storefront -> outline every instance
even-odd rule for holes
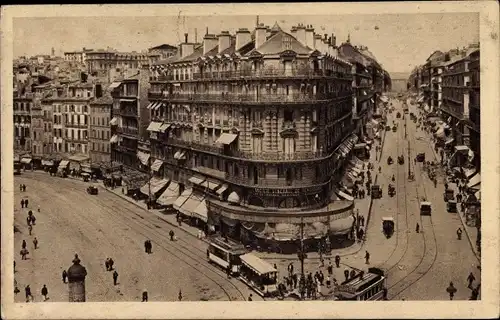
[[[20,159],[20,162],[25,170],[32,169],[32,163],[33,159],[30,157],[25,156]]]

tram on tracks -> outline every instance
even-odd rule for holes
[[[364,301],[387,300],[386,278],[383,271],[377,268],[369,268],[367,272],[361,271],[353,277],[342,283],[337,287],[334,294],[338,300],[351,301]]]
[[[207,251],[207,257],[209,262],[217,265],[225,270],[231,265],[231,275],[239,275],[241,265],[241,261],[240,256],[248,252],[242,244],[223,238],[219,236],[211,237]]]
[[[262,297],[275,297],[279,295],[278,286],[278,271],[275,267],[251,253],[247,253],[240,257],[242,262],[239,279]]]

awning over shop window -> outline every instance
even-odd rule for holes
[[[140,161],[143,165],[147,165],[150,157],[150,154],[144,153],[146,152],[138,151],[137,154],[137,156]]]
[[[118,137],[117,135],[113,135],[110,140],[110,143],[117,143],[118,141]]]
[[[332,220],[330,223],[330,229],[329,233],[333,235],[339,235],[346,234],[350,231],[352,227],[354,222],[354,216],[350,216],[345,218]]]
[[[479,188],[479,186],[481,182],[481,175],[478,173],[471,178],[470,178],[467,184],[467,187],[470,188]]]
[[[389,101],[388,97],[384,96],[381,96],[380,99],[385,103],[389,102]]]
[[[469,179],[473,178],[472,177],[478,173],[476,168],[468,168],[463,170],[464,172],[465,177]]]
[[[179,196],[179,184],[176,182],[172,181],[168,187],[166,189],[160,196],[156,201],[159,204],[165,206],[173,205],[176,200]]]
[[[156,105],[158,102],[150,102],[147,107],[147,109],[152,109],[152,107]]]
[[[140,190],[142,194],[149,195],[151,192],[151,195],[156,195],[161,189],[165,187],[165,185],[170,181],[166,179],[161,179],[154,177],[146,183],[146,184],[142,186]]]
[[[217,139],[216,143],[219,143],[227,145],[231,144],[236,138],[237,136],[237,134],[224,133]]]
[[[122,98],[121,97],[120,102],[134,102],[137,100],[131,99]]]
[[[168,123],[164,123],[160,126],[159,131],[159,132],[163,133],[172,125]]]
[[[83,155],[74,155],[69,157],[69,160],[72,161],[80,163],[87,161],[91,158],[90,157],[86,155],[82,154]]]
[[[152,165],[151,166],[151,170],[155,172],[158,171],[159,171],[163,164],[163,161],[159,159],[156,159]]]
[[[244,265],[251,269],[259,275],[263,275],[275,272],[277,272],[277,270],[270,264],[251,253],[247,253],[239,257]]]
[[[188,181],[196,185],[201,185],[205,180],[205,178],[197,176],[193,176],[188,179]]]
[[[204,199],[204,196],[193,192],[182,205],[178,210],[179,210],[179,212],[187,216],[194,216],[194,212],[195,210],[200,204]]]
[[[230,187],[226,184],[222,185],[216,192],[219,196],[220,195]]]
[[[161,122],[157,122],[153,121],[154,122],[151,122],[147,129],[147,131],[159,132],[159,130],[162,124]]]
[[[445,138],[445,132],[443,127],[439,127],[437,131],[433,134],[438,138],[443,139]]]
[[[54,161],[52,160],[42,160],[42,165],[45,166],[52,166],[54,165]]]
[[[361,149],[365,149],[367,147],[366,143],[357,143],[356,145],[355,143],[354,149],[359,149],[357,150]]]
[[[24,164],[30,164],[32,160],[32,158],[22,158],[20,162]]]
[[[455,150],[458,152],[465,154],[468,153],[469,149],[467,146],[463,145],[458,145],[460,146],[455,146]]]
[[[113,117],[110,122],[110,125],[113,126],[117,125],[118,123],[118,119],[117,117]]]
[[[67,160],[61,160],[58,167],[61,168],[67,168],[69,164],[69,161]]]
[[[174,155],[174,159],[181,160],[181,159],[185,159],[185,151],[182,151],[181,150],[177,151]]]
[[[191,195],[193,193],[193,189],[187,189],[175,200],[174,205],[174,209],[177,210],[182,206]]]
[[[206,200],[203,200],[195,209],[193,213],[199,219],[205,222],[208,222],[208,211],[206,203]]]
[[[354,198],[346,193],[342,191],[338,190],[336,192],[339,197],[344,200],[353,201],[354,201]]]
[[[164,105],[162,104],[164,103],[159,102],[161,103],[158,103],[154,106],[152,108],[153,110],[157,110]]]
[[[215,191],[220,185],[218,182],[208,179],[209,180],[205,180],[201,185],[202,186],[211,190],[211,191]]]
[[[90,166],[82,165],[81,168],[82,172],[90,174],[92,173],[92,168],[91,170]]]
[[[111,90],[118,88],[121,84],[121,82],[114,82],[112,83],[111,83],[109,87],[107,88]]]

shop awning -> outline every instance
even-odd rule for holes
[[[118,119],[117,117],[113,117],[110,122],[110,125],[113,126],[117,125],[118,123]]]
[[[201,183],[201,187],[202,186],[211,190],[211,191],[215,191],[220,185],[218,182],[208,179]]]
[[[455,150],[458,152],[463,153],[468,153],[469,149],[467,146],[463,145],[458,145],[460,146],[455,146]]]
[[[236,138],[237,136],[237,134],[223,133],[216,141],[216,143],[219,143],[227,145],[231,144]]]
[[[148,104],[147,109],[151,109],[157,104],[159,103],[157,102],[152,102]]]
[[[151,170],[155,172],[158,171],[159,171],[163,164],[163,161],[159,159],[156,159],[152,165],[151,166]]]
[[[82,172],[90,174],[92,173],[92,169],[89,167],[91,166],[83,165],[81,167]]]
[[[177,198],[173,204],[173,208],[177,210],[182,206],[191,195],[193,191],[191,188],[184,190],[184,192]]]
[[[112,83],[111,83],[109,87],[107,88],[111,90],[118,88],[121,84],[121,82],[114,82]]]
[[[20,162],[26,164],[30,164],[32,160],[32,158],[22,158]]]
[[[194,212],[193,212],[196,217],[205,222],[208,222],[208,211],[206,203],[206,200],[204,200],[195,208]]]
[[[355,166],[351,166],[350,170],[356,173],[356,176],[360,174],[362,170],[361,170],[357,167]]]
[[[449,144],[453,143],[454,139],[453,138],[449,138],[451,139],[446,140],[445,145],[449,145]]]
[[[329,233],[335,235],[340,235],[349,233],[352,227],[354,222],[354,216],[350,216],[342,219],[335,219],[330,221],[330,228]]]
[[[160,126],[159,131],[159,132],[163,133],[172,125],[168,123],[164,123]]]
[[[424,97],[419,97],[417,101],[419,103],[421,103],[424,99]]]
[[[182,151],[181,150],[177,151],[174,155],[174,159],[180,160],[181,159],[185,159],[185,151]]]
[[[74,155],[69,157],[69,160],[72,161],[81,163],[82,162],[89,160],[90,158],[89,156],[85,155],[81,154],[83,155]]]
[[[466,168],[468,169],[463,169],[465,177],[469,179],[471,179],[474,175],[478,174],[477,169],[475,168]]]
[[[380,99],[385,103],[389,102],[389,101],[388,97],[384,96],[381,96]]]
[[[378,126],[379,124],[380,123],[376,120],[372,118],[371,121],[374,125]]]
[[[154,121],[150,123],[147,129],[147,131],[159,132],[159,130],[162,125],[162,123],[160,122],[156,122]]]
[[[215,192],[219,195],[220,195],[230,187],[226,184],[224,184]]]
[[[110,140],[110,143],[117,143],[118,141],[118,137],[117,135],[113,135]]]
[[[58,167],[61,168],[67,168],[69,164],[69,161],[67,160],[61,160]]]
[[[140,190],[142,194],[149,195],[151,191],[151,195],[155,195],[170,181],[166,179],[161,179],[154,177],[146,183],[146,184],[142,186]]]
[[[194,212],[195,210],[200,204],[204,199],[205,198],[201,195],[194,192],[186,199],[186,200],[178,210],[181,213],[187,216],[194,216]]]
[[[159,204],[164,206],[173,205],[176,200],[179,196],[179,184],[176,182],[172,181],[165,191],[160,195],[156,201]]]
[[[355,143],[354,149],[364,149],[368,146],[367,145],[366,143],[357,143],[356,145]]]
[[[163,103],[159,102],[161,103],[158,103],[152,107],[152,110],[156,110],[163,106]]]
[[[196,185],[202,185],[202,184],[205,180],[205,178],[197,176],[193,176],[188,179],[188,181]]]
[[[445,138],[445,134],[444,127],[439,127],[439,129],[433,134],[438,138],[443,139]]]
[[[134,102],[137,100],[133,99],[130,99],[122,98],[121,97],[120,102]]]
[[[140,161],[143,165],[147,165],[150,157],[150,154],[144,153],[146,152],[138,151],[137,154],[137,156]]]
[[[476,175],[472,176],[472,178],[470,178],[467,184],[467,187],[470,188],[478,188],[478,184],[479,186],[481,182],[481,176],[478,172]]]
[[[338,190],[336,192],[338,196],[342,199],[350,201],[354,201],[354,198],[346,193],[342,191]]]
[[[243,264],[247,266],[247,267],[251,269],[259,275],[263,275],[275,272],[277,272],[277,270],[270,264],[251,253],[246,253],[248,254],[241,255],[240,258]]]

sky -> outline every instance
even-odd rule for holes
[[[52,46],[59,56],[65,51],[81,50],[82,47],[97,49],[111,47],[121,51],[142,51],[148,48],[165,43],[177,46],[184,38],[184,33],[189,33],[189,41],[194,41],[195,28],[200,42],[208,27],[209,33],[217,34],[224,29],[233,33],[239,28],[247,28],[252,31],[256,23],[256,16],[216,16],[179,16],[129,17],[61,17],[39,18],[13,18],[13,35],[14,57],[23,55],[50,54]],[[427,13],[425,14],[395,14],[306,16],[288,15],[263,15],[259,17],[260,22],[272,27],[276,21],[287,33],[291,27],[299,23],[313,25],[316,33],[336,34],[338,44],[345,41],[349,33],[353,44],[366,46],[388,72],[409,72],[416,66],[422,64],[434,50],[446,51],[453,48],[462,47],[479,40],[479,13]]]

